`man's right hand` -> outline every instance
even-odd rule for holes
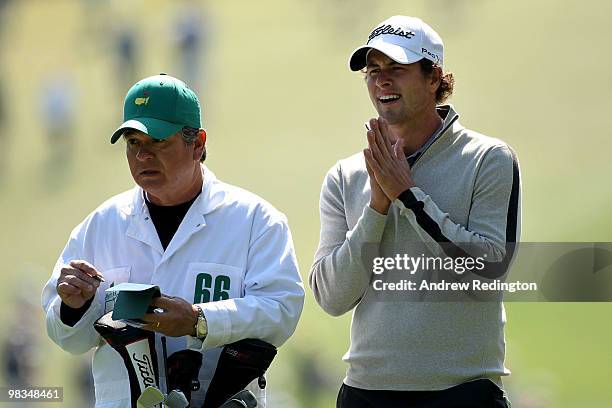
[[[387,215],[391,202],[385,194],[382,189],[378,183],[368,162],[366,157],[366,168],[369,176],[369,180],[371,191],[370,203],[369,206],[376,211],[381,214]],[[365,156],[365,150],[364,153]]]
[[[56,288],[62,302],[71,308],[76,309],[80,308],[90,299],[95,295],[96,291],[101,282],[91,276],[101,276],[93,266],[87,262],[82,260],[74,260],[62,268],[58,280]]]

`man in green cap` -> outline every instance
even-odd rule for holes
[[[284,343],[293,333],[302,310],[304,293],[286,217],[256,195],[221,182],[203,163],[206,156],[206,132],[201,128],[200,106],[197,96],[182,81],[164,74],[142,79],[130,89],[125,99],[123,124],[112,134],[111,144],[123,137],[130,170],[137,186],[106,201],[74,229],[43,292],[42,301],[45,309],[48,335],[62,348],[74,354],[80,354],[94,348],[93,368],[97,407],[130,407],[134,402],[134,384],[147,384],[148,378],[130,378],[136,375],[123,364],[122,357],[93,327],[94,323],[112,309],[112,302],[105,301],[105,291],[111,285],[127,282],[159,285],[162,295],[151,303],[157,312],[144,314],[144,329],[155,333],[157,361],[164,362],[160,338],[167,335],[167,353],[171,356],[188,348],[202,353],[204,362],[195,379],[202,386],[191,394],[191,406],[212,406],[208,384],[218,382],[221,347],[247,339],[257,339],[277,347]],[[261,378],[247,387],[258,397],[259,406],[265,406],[264,382]],[[162,388],[168,381],[160,368],[159,383]]]

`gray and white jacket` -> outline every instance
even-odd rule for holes
[[[375,295],[371,285],[373,271],[362,260],[365,246],[375,244],[382,256],[433,254],[443,255],[450,248],[460,251],[476,245],[486,254],[488,262],[508,263],[513,254],[507,245],[518,241],[520,233],[520,178],[517,157],[508,145],[501,141],[464,128],[458,121],[458,115],[450,104],[438,108],[443,124],[433,142],[419,155],[411,167],[416,186],[408,190],[392,203],[386,216],[369,208],[370,188],[364,159],[361,153],[340,161],[326,174],[320,197],[321,235],[309,279],[316,301],[329,314],[337,317],[353,309],[349,349],[343,358],[349,365],[344,383],[357,388],[384,390],[440,390],[477,378],[489,378],[501,387],[501,377],[510,373],[504,365],[505,349],[504,330],[505,314],[502,302],[413,302],[403,301],[386,302]]]

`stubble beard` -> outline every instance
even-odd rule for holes
[[[396,109],[388,109],[382,106],[378,110],[379,116],[385,119],[389,125],[395,125],[406,122],[409,118],[407,110],[403,106]]]

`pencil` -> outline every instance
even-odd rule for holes
[[[105,282],[105,280],[102,276],[95,274],[97,275],[89,275],[88,273],[88,277],[89,276],[100,282]]]

